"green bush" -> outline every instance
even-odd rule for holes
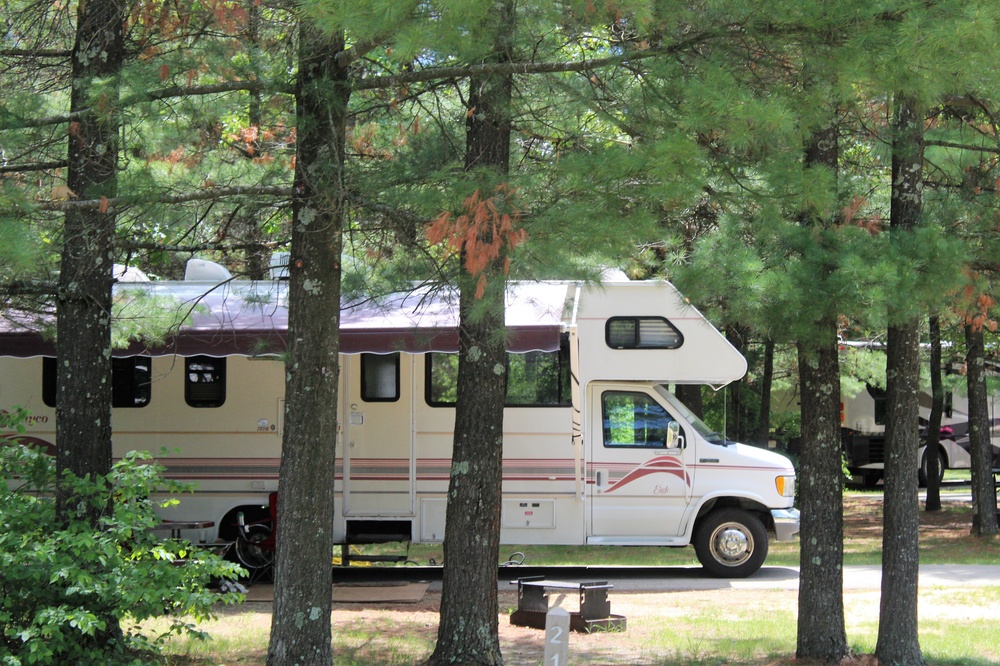
[[[22,446],[0,447],[0,664],[7,666],[34,664],[149,664],[160,640],[173,633],[207,637],[184,617],[211,618],[213,603],[237,603],[243,597],[234,591],[221,594],[209,589],[209,582],[235,580],[242,571],[238,566],[185,541],[159,539],[151,530],[159,521],[155,510],[172,502],[152,500],[154,493],[181,491],[182,486],[162,480],[163,468],[150,462],[150,454],[131,453],[118,463],[106,478],[79,479],[66,475],[61,482],[79,502],[68,522],[58,522],[53,499],[56,476],[53,459],[40,451]],[[161,635],[147,636],[139,632],[138,622],[163,615],[173,619]],[[95,526],[92,521],[92,507],[100,516]]]

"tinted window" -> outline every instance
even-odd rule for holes
[[[886,421],[886,415],[887,395],[885,389],[874,387],[868,384],[867,388],[869,395],[873,398],[874,404],[874,421],[876,425],[885,425]]]
[[[188,405],[194,407],[219,407],[223,405],[226,399],[226,359],[206,356],[185,357],[185,400]]]
[[[666,448],[667,426],[672,419],[663,407],[650,396],[644,393],[607,391],[602,396],[602,403],[604,442],[604,447],[631,447]]]
[[[362,400],[369,402],[378,402],[395,401],[399,399],[400,393],[399,389],[400,359],[398,353],[383,355],[367,353],[361,355],[362,381]]]
[[[571,404],[568,345],[556,352],[542,352],[538,351],[521,354],[508,353],[507,358],[507,394],[505,405],[510,406],[567,406]],[[457,397],[458,354],[429,353],[426,358],[426,401],[433,406],[454,406]]]
[[[683,342],[683,337],[677,329],[667,320],[661,317],[616,317],[608,320],[606,326],[606,342],[609,347],[616,349],[674,349],[680,347]]]
[[[147,406],[151,399],[151,358],[147,356],[112,358],[112,406],[116,408],[139,408]],[[43,402],[50,407],[56,407],[57,383],[57,362],[55,358],[47,357],[43,359]]]

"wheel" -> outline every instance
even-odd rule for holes
[[[920,465],[918,471],[918,479],[920,487],[926,487],[928,478],[928,461],[930,456],[937,456],[938,468],[938,484],[943,480],[945,466],[943,458],[939,449],[935,448],[925,448],[921,458]]]
[[[714,577],[741,578],[749,576],[758,570],[765,560],[768,550],[768,540],[766,531],[761,521],[752,514],[744,510],[735,508],[726,508],[714,512],[703,518],[695,533],[694,546],[699,562]]]
[[[234,548],[238,562],[251,571],[269,566],[273,560],[273,551],[264,549],[256,545],[270,538],[271,531],[268,526],[260,524],[251,524],[246,526],[247,540],[241,537],[236,540]]]
[[[873,489],[877,487],[879,481],[882,480],[883,472],[881,470],[872,472],[873,471],[862,472],[861,476],[862,480],[862,487],[866,489]]]

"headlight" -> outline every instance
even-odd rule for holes
[[[795,485],[795,475],[790,476],[779,476],[775,478],[776,489],[779,495],[786,497],[794,497]]]

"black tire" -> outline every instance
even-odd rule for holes
[[[754,515],[744,510],[736,508],[725,508],[709,514],[701,519],[694,536],[694,547],[699,561],[708,573],[715,577],[726,578],[744,578],[756,572],[762,565],[768,553],[768,537],[763,523]]]
[[[938,460],[938,479],[939,485],[943,479],[945,467],[944,460],[939,449],[935,448],[925,448],[921,458],[920,465],[918,471],[918,481],[920,487],[926,487],[928,478],[928,461],[929,455],[936,455]]]
[[[238,561],[251,572],[271,565],[273,558],[273,551],[260,548],[254,544],[267,540],[272,532],[268,526],[260,524],[251,524],[246,526],[247,538],[239,537],[234,544],[235,553]]]
[[[866,489],[873,489],[877,487],[879,481],[882,480],[883,475],[883,471],[876,471],[872,472],[862,472],[861,476],[862,478],[862,487]]]

